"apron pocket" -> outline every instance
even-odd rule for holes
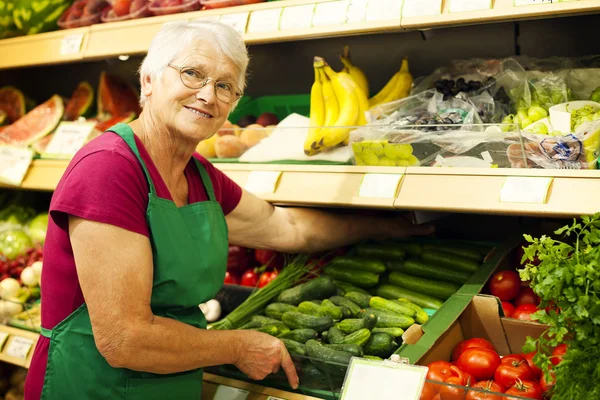
[[[167,398],[186,400],[200,400],[202,393],[202,370],[167,376],[160,376],[153,378],[128,378],[126,381],[126,400],[163,400]]]

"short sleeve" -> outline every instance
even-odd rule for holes
[[[221,205],[224,214],[227,215],[235,209],[241,200],[242,192],[242,188],[220,170],[214,167],[214,165],[198,154],[194,156],[199,159],[205,167],[210,177],[214,187],[217,200]]]
[[[148,186],[141,167],[133,160],[129,159],[117,151],[111,150],[101,150],[84,155],[73,163],[66,172],[56,190],[52,199],[50,207],[50,212],[62,212],[93,221],[109,224],[150,237],[149,230],[146,220],[146,212],[148,201]]]

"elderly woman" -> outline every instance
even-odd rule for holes
[[[210,331],[197,305],[214,297],[223,284],[229,241],[253,248],[268,248],[286,252],[314,251],[328,249],[371,237],[396,237],[428,233],[429,228],[413,227],[403,219],[349,218],[315,210],[275,207],[240,188],[194,151],[198,143],[217,133],[243,92],[248,57],[242,38],[231,28],[222,24],[177,22],[165,25],[153,41],[140,70],[142,113],[133,123],[117,125],[84,147],[73,159],[57,187],[50,206],[50,220],[45,245],[43,288],[42,333],[33,357],[26,385],[26,399],[200,399],[203,367],[231,363],[256,380],[284,368],[291,386],[298,386],[298,378],[289,355],[279,339],[254,331]]]

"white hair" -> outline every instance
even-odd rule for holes
[[[141,81],[147,75],[156,78],[160,77],[165,68],[187,47],[197,42],[203,42],[212,44],[219,54],[229,58],[241,72],[238,84],[241,89],[245,88],[246,72],[249,61],[248,53],[242,36],[230,26],[216,22],[208,21],[175,21],[165,23],[152,41],[147,54],[142,63],[139,72]],[[140,100],[142,107],[147,99],[142,92]]]

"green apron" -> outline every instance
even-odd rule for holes
[[[148,181],[150,192],[146,216],[150,232],[154,262],[151,307],[154,315],[173,319],[204,329],[208,324],[198,305],[213,298],[222,286],[225,274],[228,251],[228,231],[222,208],[216,200],[210,178],[201,163],[194,159],[199,170],[209,200],[184,206],[178,208],[174,202],[158,197],[145,164],[141,158],[131,128],[125,124],[118,124],[110,130],[121,136],[138,158]],[[201,399],[202,369],[173,374],[162,375],[111,367],[99,352],[95,344],[87,306],[84,304],[51,330],[42,329],[42,334],[51,339],[47,367],[41,399],[109,399],[146,400],[170,398],[175,399]]]

